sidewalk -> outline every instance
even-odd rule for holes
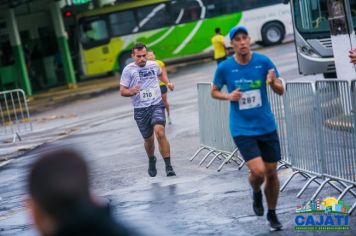
[[[77,83],[78,87],[75,89],[69,89],[65,86],[58,87],[34,94],[33,99],[29,103],[30,114],[41,112],[45,111],[64,104],[71,102],[75,100],[83,99],[87,99],[91,97],[95,97],[108,92],[117,91],[119,88],[119,81],[114,76],[110,76],[112,77],[94,79],[92,80],[84,81]]]
[[[117,91],[119,88],[119,81],[113,76],[111,77],[94,79],[87,81],[79,82],[77,89],[69,89],[65,86],[58,87],[34,94],[33,98],[29,102],[30,115],[32,118],[34,114],[43,112],[77,100],[99,96],[105,93]],[[12,137],[8,136],[0,136],[0,167],[10,163],[12,159],[22,155],[29,151],[39,147],[44,144],[53,142],[69,135],[77,129],[76,124],[71,125],[66,125],[59,127],[48,127],[44,128],[34,127],[34,131],[24,134],[20,134],[23,141],[19,142],[18,139],[15,143],[11,143]]]

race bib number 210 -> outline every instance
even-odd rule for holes
[[[252,90],[244,92],[243,93],[243,94],[239,101],[239,106],[240,110],[252,109],[253,108],[261,107],[262,105],[261,95],[260,90],[256,89],[257,90]]]
[[[140,100],[142,101],[146,101],[154,99],[156,97],[155,92],[153,89],[143,89],[145,90],[141,90],[140,93]]]

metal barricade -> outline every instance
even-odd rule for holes
[[[12,142],[14,143],[17,137],[20,141],[21,139],[20,135],[29,132],[33,130],[32,123],[30,117],[26,96],[23,90],[19,89],[13,90],[0,92],[0,137],[8,137],[12,136]]]
[[[229,161],[234,160],[239,164],[243,161],[237,154],[237,150],[229,131],[228,117],[229,103],[226,101],[222,101],[214,99],[210,96],[211,83],[197,83],[198,93],[199,115],[200,147],[198,150],[190,159],[191,161],[200,154],[203,150],[207,150],[207,152],[201,160],[199,164],[202,165],[209,156],[213,156],[207,165],[207,169],[216,159],[223,159],[223,163],[219,167],[218,171],[220,171],[224,164],[228,163]]]
[[[277,128],[278,134],[280,141],[281,152],[282,158],[281,164],[279,165],[278,169],[281,169],[283,167],[289,167],[291,164],[290,156],[288,152],[288,148],[287,129],[286,125],[285,114],[284,102],[285,92],[282,96],[275,93],[270,86],[267,86],[267,92],[271,109],[274,115],[277,124]],[[285,83],[286,82],[282,81],[284,86],[285,88]]]
[[[316,81],[316,92],[320,118],[320,137],[322,141],[323,153],[322,152],[323,168],[323,173],[325,179],[311,199],[315,199],[325,184],[330,182],[331,180],[336,181],[345,188],[342,192],[339,198],[341,198],[348,192],[355,196],[356,194],[349,186],[355,186],[356,182],[356,144],[355,121],[355,115],[354,110],[352,107],[352,98],[350,84],[348,81],[332,80],[334,81]]]
[[[288,184],[298,173],[307,179],[309,179],[297,196],[299,197],[313,181],[319,183],[316,179],[322,177],[322,163],[320,158],[321,150],[319,135],[318,122],[318,117],[316,105],[315,92],[313,83],[305,82],[286,83],[285,102],[286,126],[287,127],[288,151],[293,172],[281,187],[282,192]]]
[[[293,172],[280,189],[282,191],[295,175],[300,174],[308,180],[297,195],[298,198],[313,181],[320,185],[312,197],[314,200],[327,183],[341,193],[338,199],[342,199],[346,193],[350,193],[356,197],[356,193],[352,190],[356,185],[356,156],[355,107],[356,101],[355,82],[352,83],[351,90],[349,82],[337,80],[329,80],[327,81],[307,82],[295,82],[286,84],[285,113],[287,128],[288,154],[289,152]],[[355,207],[356,202],[349,212],[350,214]],[[316,180],[320,178],[324,181],[320,183]],[[334,183],[339,183],[339,186]]]

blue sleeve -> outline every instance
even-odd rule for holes
[[[267,72],[268,74],[268,70],[273,69],[275,70],[276,77],[279,78],[280,76],[279,72],[276,67],[271,60],[267,57],[266,56],[266,60]]]
[[[218,66],[217,70],[215,72],[213,83],[214,85],[220,89],[224,86],[225,82],[223,71],[221,66]]]

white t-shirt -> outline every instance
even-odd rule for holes
[[[120,84],[129,88],[129,89],[137,85],[140,86],[140,92],[135,95],[131,97],[134,108],[139,108],[148,107],[152,105],[158,104],[161,100],[161,91],[160,91],[158,75],[162,74],[162,71],[158,64],[154,61],[147,61],[145,66],[143,67],[138,66],[135,62],[129,63],[124,69],[121,78]]]

